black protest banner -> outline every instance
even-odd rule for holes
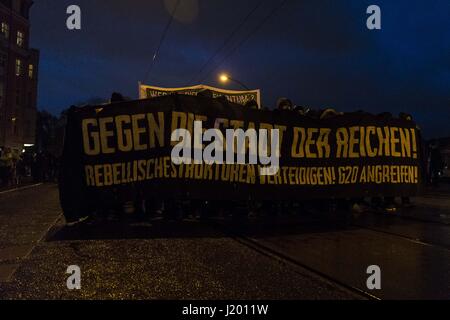
[[[369,196],[411,196],[417,192],[422,181],[420,135],[414,122],[393,118],[380,117],[364,113],[351,113],[322,120],[310,118],[291,111],[265,111],[248,109],[223,99],[214,99],[184,95],[172,95],[151,99],[118,103],[97,107],[72,108],[69,112],[62,163],[60,189],[62,207],[66,213],[92,209],[99,203],[132,199],[137,196],[165,199],[219,199],[223,200],[276,199],[347,198]],[[239,143],[232,139],[232,145],[246,153],[244,163],[238,163],[237,154],[227,145],[203,136],[211,128],[217,128],[223,140],[228,139],[228,131],[241,129],[245,133],[278,132],[278,139],[262,141],[261,135],[248,135]],[[190,135],[189,146],[197,144],[197,149],[183,149],[181,153],[188,163],[174,162],[174,148],[180,145],[181,139],[171,139],[175,129],[182,129]],[[255,163],[250,161],[250,153],[257,154],[266,147],[266,156],[278,155],[277,162],[265,163],[258,156]],[[207,150],[214,156],[222,155],[223,162],[211,163],[205,162]],[[263,168],[276,167],[270,174],[264,174]]]

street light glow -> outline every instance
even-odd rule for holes
[[[220,81],[222,82],[226,82],[230,79],[229,78],[226,74],[222,74],[221,76],[220,74]]]

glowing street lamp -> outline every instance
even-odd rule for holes
[[[246,90],[250,90],[247,86],[240,81],[236,80],[237,79],[232,78],[226,74],[225,75],[224,73],[219,76],[219,80],[223,83],[225,83],[229,81],[232,81],[238,84],[244,88]]]
[[[224,74],[220,75],[220,78],[219,78],[221,82],[225,83],[228,82],[229,78],[226,74]]]

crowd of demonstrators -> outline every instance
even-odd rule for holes
[[[396,202],[395,197],[373,197],[369,199],[361,198],[281,201],[268,199],[263,201],[258,201],[250,198],[246,201],[191,200],[177,201],[164,201],[154,195],[145,195],[141,193],[135,201],[119,201],[115,204],[113,209],[109,208],[100,214],[115,212],[121,214],[129,215],[133,214],[141,217],[173,219],[196,218],[203,218],[213,216],[226,217],[226,216],[254,218],[260,216],[270,216],[293,215],[305,212],[349,212],[353,211],[359,213],[370,210],[386,212],[395,212],[398,206],[407,207],[411,206],[410,199],[406,197],[399,197],[401,202]],[[318,120],[323,119],[331,120],[345,114],[332,108],[318,109],[295,105],[289,98],[280,98],[277,102],[276,108],[270,112],[292,113],[294,115]],[[440,169],[441,160],[437,146],[432,144],[424,158],[428,159],[428,168],[430,181],[436,182],[437,176]],[[34,171],[41,173],[41,179],[46,175],[42,172],[48,171],[50,160],[38,156],[36,162],[42,166]],[[258,106],[256,100],[250,100],[245,104],[245,108],[270,111],[270,109]],[[392,113],[384,112],[377,116],[387,120],[393,118]],[[119,102],[124,100],[120,94],[113,94],[111,102]],[[401,112],[398,117],[408,121],[412,121],[411,115]],[[204,90],[197,95],[212,98],[212,93],[208,90]],[[362,111],[353,112],[362,115],[367,113]],[[216,99],[226,99],[224,96]]]
[[[15,175],[14,174],[16,170],[15,169],[15,160],[12,152],[10,148],[5,148],[0,150],[0,182],[2,187],[6,187],[10,186],[14,184]]]
[[[59,163],[59,158],[58,158],[51,154],[46,152],[41,152],[33,154],[31,166],[31,175],[35,182],[57,182]]]
[[[445,164],[437,141],[431,141],[428,146],[427,167],[428,179],[428,183],[433,186],[438,186],[440,181]]]
[[[58,169],[58,159],[50,154],[41,152],[39,153],[22,153],[14,152],[9,148],[5,148],[0,151],[0,187],[11,187],[20,185],[24,183],[26,179],[30,177],[35,182],[56,182]]]

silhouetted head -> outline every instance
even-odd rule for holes
[[[244,106],[251,109],[259,109],[258,102],[257,104],[256,100],[252,99],[248,101],[247,101]]]
[[[210,90],[208,89],[204,89],[200,91],[197,94],[197,96],[205,97],[209,98],[213,98],[213,92]]]
[[[409,114],[402,112],[399,113],[399,118],[403,120],[412,121],[412,116]]]
[[[286,98],[282,97],[283,98],[279,98],[277,102],[277,109],[280,110],[291,110],[293,109],[293,105],[291,101],[292,100],[290,100]]]
[[[113,92],[111,96],[111,103],[117,102],[121,102],[125,101],[124,97],[122,96],[123,95],[117,92]]]

